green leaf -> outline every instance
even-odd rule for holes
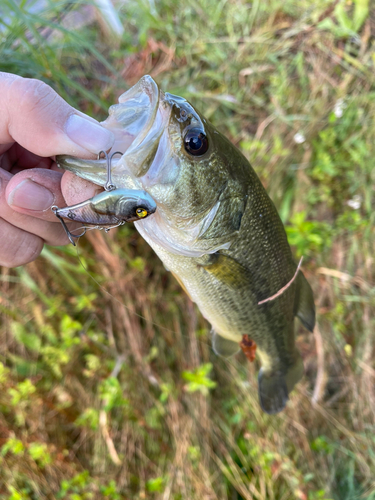
[[[148,480],[146,483],[146,487],[147,491],[152,492],[162,492],[164,489],[165,478],[163,477],[158,477]]]
[[[10,437],[7,441],[1,448],[1,456],[5,456],[8,452],[13,454],[14,455],[22,455],[25,449],[25,448],[22,442],[14,437]]]
[[[34,442],[30,444],[28,448],[28,452],[32,459],[36,462],[37,462],[40,467],[43,468],[52,462],[52,459],[48,451],[46,443],[42,443]]]
[[[208,376],[212,369],[212,363],[208,363],[200,366],[192,371],[184,371],[182,374],[182,378],[189,382],[185,387],[188,392],[193,392],[200,391],[203,395],[208,395],[210,389],[215,388],[217,384],[213,381]]]
[[[31,351],[40,352],[41,342],[40,336],[34,333],[27,331],[24,325],[18,322],[11,322],[11,330],[13,335],[18,342],[23,345]]]

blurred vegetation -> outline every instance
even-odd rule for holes
[[[9,500],[59,499],[70,500],[102,499],[335,500],[375,499],[375,351],[374,198],[375,90],[374,73],[375,14],[368,0],[337,1],[319,0],[248,2],[241,0],[129,0],[117,3],[125,34],[117,40],[100,29],[93,5],[62,1],[45,2],[42,12],[30,11],[28,3],[3,0],[0,9],[0,70],[45,80],[74,106],[102,120],[110,104],[145,73],[151,74],[164,89],[189,99],[244,152],[253,165],[280,212],[296,255],[305,255],[304,271],[314,289],[319,322],[313,336],[297,325],[297,342],[305,361],[306,377],[296,388],[285,411],[276,416],[265,416],[258,407],[256,370],[241,354],[228,361],[215,357],[210,349],[209,326],[131,225],[109,233],[91,232],[76,248],[47,248],[35,263],[14,270],[0,269],[0,497]]]

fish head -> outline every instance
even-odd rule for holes
[[[138,83],[119,98],[119,103],[110,107],[108,118],[101,124],[115,134],[115,141],[112,151],[121,151],[121,157],[112,159],[111,168],[112,183],[118,188],[144,190],[154,199],[157,207],[156,213],[144,220],[136,222],[136,227],[145,239],[158,244],[173,253],[191,256],[213,253],[222,248],[229,248],[237,234],[246,202],[248,177],[245,172],[248,163],[230,141],[219,132],[184,98],[161,91],[151,76],[144,76]],[[104,186],[107,181],[105,160],[82,160],[71,157],[57,157],[58,165],[96,184]]]

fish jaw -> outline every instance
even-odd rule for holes
[[[70,172],[101,187],[105,187],[108,181],[107,168],[107,164],[105,159],[92,160],[79,158],[65,155],[58,155],[56,158],[57,165],[61,168]],[[122,170],[118,164],[120,160],[114,157],[111,161],[111,165],[112,183],[118,188],[141,190],[142,189],[141,184],[130,172]]]

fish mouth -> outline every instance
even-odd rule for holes
[[[161,137],[167,128],[171,112],[171,106],[165,101],[164,94],[150,76],[146,75],[139,80],[139,82],[121,96],[118,103],[109,108],[109,116],[101,125],[111,131],[115,137],[115,142],[108,156],[115,152],[122,152],[122,157],[112,158],[110,167],[113,183],[117,188],[138,189],[146,189],[150,179],[142,179],[149,170],[156,155]],[[70,171],[83,178],[101,186],[105,186],[107,179],[107,163],[105,159],[85,160],[69,156],[61,155],[56,157],[57,164],[62,168]]]

